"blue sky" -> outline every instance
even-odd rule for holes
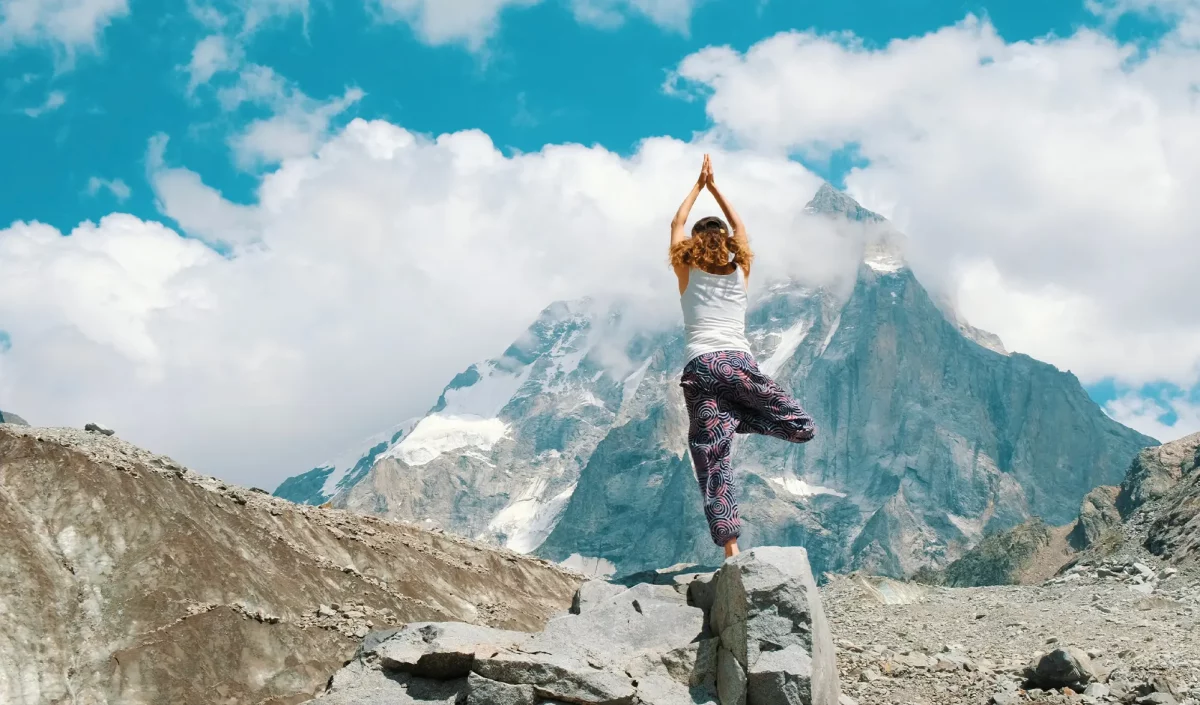
[[[105,407],[104,394],[74,391],[44,405],[21,383],[23,341],[56,341],[100,368],[131,370],[156,391],[139,400],[144,406],[186,387],[161,360],[176,345],[190,354],[204,345],[180,331],[205,329],[205,341],[230,336],[263,355],[296,360],[297,376],[325,376],[316,360],[337,357],[302,348],[320,334],[293,309],[303,297],[279,295],[257,313],[298,330],[253,338],[259,326],[225,314],[218,323],[203,318],[240,292],[259,292],[262,281],[314,282],[323,274],[240,273],[265,251],[290,261],[318,262],[326,251],[300,250],[305,222],[372,230],[371,219],[346,205],[347,181],[320,181],[338,160],[311,157],[321,150],[407,139],[384,125],[431,138],[465,130],[480,130],[492,143],[446,142],[407,167],[430,170],[394,200],[433,203],[393,212],[386,196],[359,204],[385,222],[489,212],[511,216],[483,194],[462,193],[461,164],[499,164],[511,184],[536,184],[508,199],[575,199],[576,187],[549,187],[569,159],[592,185],[613,157],[650,181],[685,151],[710,149],[767,160],[741,183],[780,174],[762,217],[779,201],[803,203],[817,179],[828,179],[895,220],[916,242],[913,261],[930,283],[954,292],[972,322],[998,330],[1010,346],[1077,372],[1095,399],[1123,420],[1162,435],[1200,427],[1200,324],[1158,263],[1178,258],[1190,217],[1170,196],[1132,195],[1126,212],[1110,212],[1141,184],[1200,184],[1184,156],[1200,81],[1184,67],[1196,58],[1197,1],[1171,0],[953,2],[934,0],[805,3],[737,0],[481,0],[448,13],[428,0],[166,0],[0,1],[0,243],[26,238],[46,249],[29,260],[73,279],[37,305],[0,307],[0,391],[18,414],[72,416],[96,411],[140,428],[147,441],[172,442],[133,411]],[[426,407],[423,386],[404,404],[377,397],[340,428],[302,450],[312,454],[394,423],[393,413]],[[463,360],[489,353],[546,297],[577,293],[555,277],[551,283],[521,291],[527,306],[463,343]],[[565,229],[595,209],[618,222],[654,222],[655,206],[613,206],[588,200],[561,211]],[[971,142],[971,132],[997,105],[1031,117],[1028,125]],[[441,324],[472,330],[471,302],[446,301]],[[296,404],[282,381],[260,401],[267,411]],[[45,238],[81,227],[90,227],[75,253]],[[1121,256],[1137,225],[1164,236]],[[334,203],[319,212],[280,206],[298,189],[310,203]],[[349,301],[363,310],[385,295],[368,291]],[[116,294],[103,283],[137,270]],[[279,412],[278,443],[288,442],[288,416]],[[212,71],[195,72],[206,42]],[[133,265],[121,237],[140,243]],[[374,335],[346,324],[347,340]],[[77,278],[74,273],[101,260],[104,268]],[[566,154],[555,146],[574,143],[590,149]],[[1129,275],[1140,286],[1103,286]],[[190,245],[220,253],[223,266]],[[397,373],[366,368],[375,380]],[[109,317],[117,333],[96,330]],[[944,174],[926,168],[943,159]]]

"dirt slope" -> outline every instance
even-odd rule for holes
[[[55,703],[293,703],[308,699],[348,659],[366,630],[410,621],[457,620],[510,629],[535,630],[552,614],[567,609],[579,577],[543,562],[399,523],[295,504],[188,472],[174,462],[114,438],[70,429],[45,429],[0,425],[0,702],[12,705]]]

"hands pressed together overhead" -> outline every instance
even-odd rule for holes
[[[701,172],[697,184],[701,188],[711,187],[714,183],[713,178],[713,170],[710,155],[705,154],[703,160]]]

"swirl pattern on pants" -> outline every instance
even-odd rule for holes
[[[754,433],[771,436],[795,443],[807,442],[814,437],[816,429],[813,420],[795,399],[759,370],[752,356],[742,351],[719,351],[698,356],[685,365],[680,384],[683,389],[689,418],[689,447],[703,499],[705,513],[713,542],[720,546],[739,536],[741,526],[736,495],[736,482],[730,463],[734,434]]]

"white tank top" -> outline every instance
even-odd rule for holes
[[[714,275],[695,268],[690,269],[688,284],[681,297],[686,339],[685,356],[686,363],[705,353],[727,350],[750,352],[750,347],[745,335],[745,319],[748,299],[740,266],[733,273],[725,275]]]

